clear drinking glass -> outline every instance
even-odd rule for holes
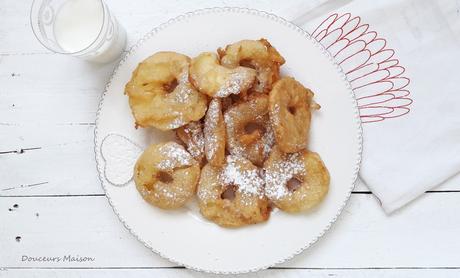
[[[125,48],[126,44],[126,32],[110,12],[106,4],[101,0],[34,0],[31,8],[30,19],[32,29],[39,42],[50,50],[56,53],[67,54],[90,61],[104,63],[112,61],[119,57]]]

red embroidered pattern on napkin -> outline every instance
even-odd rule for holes
[[[394,57],[395,51],[387,47],[387,40],[379,38],[377,32],[369,30],[369,24],[362,24],[360,16],[352,17],[350,13],[341,15],[333,14],[326,18],[315,30],[311,35],[327,49],[344,71],[356,95],[362,123],[379,122],[387,119],[400,117],[410,112],[410,106],[413,100],[409,97],[410,93],[407,87],[411,80],[404,76],[405,68],[399,64],[399,60]]]

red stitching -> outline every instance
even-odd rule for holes
[[[395,77],[397,78],[392,78],[390,79],[397,80],[406,80],[407,82],[404,86],[396,88],[394,89],[397,90],[398,90],[406,88],[410,83],[410,79],[406,77]]]
[[[394,87],[394,83],[392,81],[388,80],[382,80],[384,81],[376,82],[375,82],[368,84],[368,86],[371,85],[378,83],[390,83],[391,85],[391,87],[390,88],[385,90],[385,91],[372,95],[370,96],[377,96],[383,93],[386,93],[390,91],[393,91]],[[364,97],[357,97],[358,104],[359,106],[359,100]],[[355,89],[354,87],[354,90],[357,90],[361,88],[357,88]],[[366,97],[370,97],[368,96],[366,95]]]
[[[319,41],[320,41],[327,35],[327,31],[325,30],[322,31],[318,34],[315,36],[315,39]],[[320,35],[322,35],[321,39],[320,37],[319,39]]]
[[[328,33],[330,34],[334,33],[336,31],[340,31],[340,35],[337,37],[340,38],[342,36],[343,30],[339,29],[336,29]],[[333,43],[330,44],[330,45],[325,48],[327,49],[333,45]],[[320,41],[322,42],[324,38],[324,36]]]
[[[345,37],[349,36],[349,35],[363,27],[364,27],[364,29],[357,37],[353,38],[354,37],[350,38],[349,37],[346,39],[350,39],[353,40],[357,39],[361,37],[365,34],[368,34],[366,33],[369,27],[369,25],[367,24],[363,24],[365,25],[362,25],[357,28],[351,32],[350,32],[345,36],[343,37]]]
[[[376,115],[374,116],[361,116],[361,119],[362,123],[372,123],[379,122],[385,120],[385,118],[381,116]],[[376,118],[376,120],[368,120],[368,118]]]
[[[381,66],[383,64],[392,63],[394,63],[389,66],[386,67],[398,66],[402,67],[404,66],[399,65],[399,60],[397,59],[392,59],[384,62],[383,62],[380,64],[378,65]]]
[[[373,36],[370,41],[372,41],[376,39],[378,34],[374,31],[370,31],[366,33],[361,36],[361,37],[366,36]]]
[[[375,106],[371,107],[366,107],[361,109],[361,111],[366,109],[377,108],[390,110],[388,112],[380,113],[381,114],[377,114],[375,115],[381,116],[385,116],[390,114],[394,112],[395,110],[395,108],[384,106]],[[371,116],[373,115],[369,115],[367,116]]]
[[[371,75],[372,74],[378,71],[386,71],[387,73],[388,74],[384,77],[375,81],[367,83],[364,84],[353,88],[354,89],[356,89],[364,87],[370,84],[373,84],[381,82],[379,81],[387,80],[390,76],[390,72],[386,69],[384,70],[378,70],[368,74],[366,74],[357,78],[356,78],[352,81],[350,81],[350,83],[354,83],[352,82],[355,81],[359,79],[364,78]]]
[[[349,41],[345,47],[338,52],[337,53],[335,56],[335,57],[341,53],[345,48],[349,47],[354,44],[360,43],[360,42],[364,43],[364,47],[359,50],[358,52],[354,53],[349,56],[348,56],[342,60],[339,64],[343,62],[345,60],[355,55],[360,52],[364,51],[368,51],[370,55],[370,51],[366,49],[366,42],[361,40],[357,40],[355,41]]]
[[[386,107],[399,108],[403,108],[411,104],[412,104],[413,100],[409,98],[399,97],[395,97],[394,95],[385,93],[383,94],[379,94],[381,95],[385,95],[392,96],[391,98],[380,101],[374,102],[359,106],[359,108],[373,108],[377,107],[374,105],[378,104],[382,104],[388,102],[390,102],[396,100],[403,100],[408,102],[405,104],[394,106],[384,106]],[[367,97],[362,97],[361,100],[366,98]],[[372,97],[376,97],[374,96],[369,96]]]
[[[336,13],[335,13],[331,15],[318,25],[316,29],[312,32],[312,36],[315,36],[316,31],[326,22],[331,18],[335,16],[335,18],[325,29],[322,30],[327,30],[335,20],[336,19],[337,19],[338,14]]]
[[[381,41],[383,41],[383,45],[379,50],[378,49],[376,53],[375,51],[375,54],[380,51],[384,50],[386,46],[387,43],[386,40],[382,39],[378,38],[380,39],[374,39],[370,42],[367,44],[369,45],[374,42]]]
[[[373,105],[385,103],[385,102],[390,101],[396,99],[396,97],[392,94],[382,93],[384,94],[380,94],[380,96],[392,96],[388,99],[385,99],[381,101],[374,102],[368,103],[367,104],[358,106],[358,108],[372,107]],[[366,97],[362,97],[361,100],[368,98],[375,98],[375,96],[370,96]]]
[[[407,90],[393,90],[389,92],[404,92],[406,93],[402,95],[397,98],[404,98],[410,94],[411,93]],[[409,97],[408,99],[410,99]]]
[[[350,41],[347,39],[341,39],[343,40],[338,40],[331,44],[327,49],[328,51],[329,49],[329,48],[333,46],[337,43],[347,41],[347,42],[343,48],[342,48],[338,51],[337,52],[335,55],[332,53],[331,53],[334,57],[341,51],[346,47],[347,47]]]
[[[358,49],[354,52],[338,61],[341,65],[351,60],[354,56],[367,51],[370,55],[364,62],[345,73],[348,75],[366,67],[371,68],[370,72],[366,71],[350,80],[350,83],[369,76],[383,70],[387,72],[385,77],[353,87],[352,83],[353,90],[363,89],[368,86],[383,82],[387,82],[391,83],[390,88],[385,89],[381,92],[365,95],[365,91],[360,92],[365,96],[357,97],[359,109],[363,112],[367,109],[384,109],[386,112],[381,111],[375,114],[370,114],[362,113],[361,118],[363,123],[379,122],[387,119],[400,117],[405,115],[410,112],[409,106],[413,103],[413,99],[409,97],[411,92],[405,88],[411,83],[409,78],[402,75],[407,71],[405,67],[399,64],[399,60],[394,57],[395,53],[394,49],[387,48],[387,40],[383,38],[379,38],[377,32],[373,31],[369,31],[369,25],[361,23],[361,17],[358,16],[352,17],[350,12],[340,15],[334,13],[329,16],[320,23],[313,32],[312,36],[320,42],[324,40],[333,32],[340,30],[340,35],[334,40],[330,42],[326,49],[331,52],[334,46],[337,47],[339,43],[345,45],[331,54],[335,58],[347,48],[360,41],[364,43],[364,49]],[[374,53],[369,49],[369,45],[379,41],[383,41],[383,45]],[[407,102],[395,107],[389,106],[392,100],[403,100]],[[376,98],[375,102],[371,102],[360,105],[360,101],[370,100]],[[378,100],[380,96],[392,96],[388,99]],[[345,28],[349,27],[351,23],[353,27],[345,33]],[[396,74],[392,75],[392,69],[397,69]],[[356,32],[358,33],[347,38],[352,33]],[[388,57],[382,56],[382,58],[377,55],[389,55]],[[375,60],[376,57],[384,60]],[[375,64],[377,68],[372,70]],[[383,105],[388,102],[387,106]]]
[[[354,69],[347,72],[346,71],[346,75],[347,75],[363,68],[369,66],[369,67],[373,65],[371,64],[364,64]],[[374,72],[378,70],[379,70],[379,68],[377,64],[377,68]]]
[[[397,65],[395,66],[393,66],[387,67],[387,71],[389,69],[396,68],[400,68],[402,69],[400,73],[396,75],[392,75],[391,77],[399,77],[405,72],[405,68],[401,66]],[[390,73],[391,76],[391,70],[389,71]]]
[[[355,20],[356,19],[359,21],[357,22],[355,27],[352,28],[349,32],[342,36],[345,37],[349,34],[357,29],[360,25],[359,25],[361,21],[360,17],[355,17],[353,18],[348,20],[343,26],[345,26],[345,24],[349,23]]]

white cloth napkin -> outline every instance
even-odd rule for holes
[[[458,178],[450,179],[459,173],[460,169],[460,2],[453,0],[391,0],[368,1],[364,0],[337,1],[332,5],[327,2],[317,8],[312,17],[308,13],[297,18],[294,22],[301,25],[320,40],[323,45],[328,46],[330,51],[345,70],[357,97],[363,123],[364,137],[364,150],[360,178],[380,200],[385,212],[391,213],[419,196],[427,190],[443,183],[458,181]],[[325,9],[323,15],[316,16],[321,9]],[[323,22],[334,13],[339,14],[334,16]]]

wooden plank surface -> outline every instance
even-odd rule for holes
[[[0,170],[7,169],[0,172],[0,196],[11,195],[26,195],[99,194],[103,193],[98,181],[94,162],[93,141],[94,122],[101,95],[114,65],[93,65],[71,58],[58,55],[35,54],[33,55],[13,55],[0,57],[0,81],[3,85],[0,90]],[[455,181],[434,189],[435,191],[460,190],[460,175]],[[42,60],[54,65],[43,72],[41,64]],[[358,185],[355,191],[367,191],[366,186]],[[31,66],[24,67],[25,63]]]
[[[97,177],[93,148],[93,138],[95,115],[102,92],[115,64],[101,65],[90,64],[73,58],[49,53],[37,42],[30,29],[28,13],[32,1],[2,0],[0,7],[0,103],[0,277],[195,277],[203,277],[203,274],[179,268],[149,251],[124,229],[109,206]],[[460,208],[460,174],[446,184],[435,189],[402,211],[390,217],[385,216],[375,199],[364,185],[358,185],[343,215],[326,236],[312,248],[281,267],[286,269],[275,269],[245,276],[253,277],[460,277],[460,224],[457,212]],[[149,30],[172,17],[200,8],[219,6],[232,6],[249,7],[272,12],[291,20],[299,16],[324,0],[255,1],[237,0],[161,1],[139,0],[129,4],[121,0],[105,0],[128,33],[128,45],[132,45]],[[29,262],[22,257],[67,256],[96,258],[90,262]]]
[[[240,275],[231,275],[227,276],[206,274],[200,273],[185,269],[76,269],[8,269],[0,272],[0,277],[17,278],[29,277],[42,278],[52,278],[56,277],[77,278],[83,277],[106,278],[130,277],[137,278],[202,278],[234,277],[243,278],[272,278],[277,277],[296,278],[307,277],[314,278],[323,277],[346,278],[374,278],[393,277],[416,278],[436,277],[451,278],[457,278],[459,274],[459,269],[281,269],[272,269],[250,274]]]
[[[295,18],[324,0],[318,0],[305,1],[299,0],[275,1],[254,0],[256,1],[238,0],[231,1],[219,0],[205,0],[189,1],[185,0],[163,1],[138,0],[128,5],[122,0],[105,0],[111,11],[122,25],[128,32],[128,44],[130,45],[149,31],[158,25],[184,13],[199,9],[223,6],[248,7],[278,14],[280,16],[288,18]],[[36,40],[30,28],[29,17],[29,13],[32,0],[25,1],[7,0],[3,0],[1,4],[0,15],[0,38],[2,38],[2,44],[0,44],[0,53],[4,55],[15,55],[17,54],[28,55],[40,53],[48,53]]]
[[[0,219],[2,219],[0,234],[1,249],[9,252],[0,252],[0,266],[5,267],[165,267],[173,265],[153,253],[136,240],[119,222],[104,196],[84,197],[8,197],[0,198]],[[385,215],[372,195],[368,194],[354,194],[341,217],[328,233],[313,247],[282,266],[287,267],[332,268],[346,268],[443,267],[460,267],[460,241],[456,239],[460,233],[460,225],[457,213],[460,209],[460,193],[436,193],[422,199],[418,205],[406,208],[403,212],[389,217]],[[94,260],[83,262],[49,262],[23,261],[23,256],[34,257],[46,256],[50,257],[66,255],[95,258]],[[289,240],[288,233],[285,240]]]
[[[3,85],[0,89],[0,169],[10,169],[6,171],[0,171],[0,196],[9,195],[58,195],[67,194],[74,195],[103,193],[96,177],[92,147],[95,116],[101,94],[115,64],[103,65],[90,64],[70,57],[46,53],[31,34],[27,16],[30,1],[15,1],[7,0],[9,4],[0,9],[1,20],[0,33],[2,40],[0,47],[0,81]],[[144,9],[124,5],[123,2],[113,0],[108,3],[128,31],[131,44],[154,26],[174,16],[190,10],[206,7],[228,5],[225,1],[202,1],[190,3],[186,1],[174,1],[159,5],[151,1],[143,0],[137,5],[144,5]],[[249,6],[279,14],[288,18],[295,18],[301,10],[304,11],[315,5],[315,1],[306,4],[299,1],[288,1],[283,4],[270,4],[265,1],[255,1]],[[460,175],[457,180],[435,189],[435,191],[460,190]],[[235,1],[231,5],[248,6],[248,1]],[[355,191],[367,191],[366,186],[358,185]],[[43,70],[44,62],[48,66]],[[16,34],[27,34],[20,37]],[[39,163],[46,160],[47,164]]]
[[[29,196],[52,195],[70,195],[103,194],[102,188],[98,179],[94,154],[94,124],[78,123],[49,125],[45,124],[26,124],[0,126],[0,136],[2,144],[0,146],[0,196]],[[433,191],[460,191],[460,176],[456,176],[450,183],[433,189]],[[367,187],[359,183],[355,188],[355,192],[368,192]]]

